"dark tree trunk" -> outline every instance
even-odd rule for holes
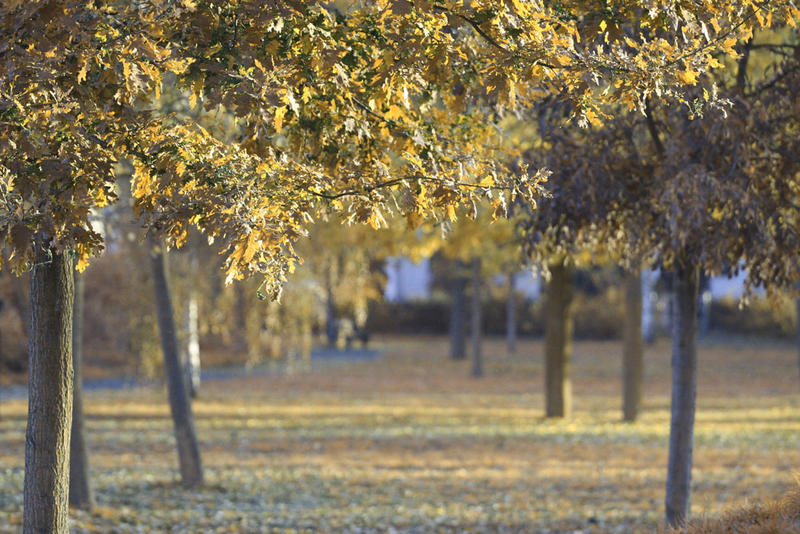
[[[471,375],[476,378],[483,376],[482,346],[481,348],[482,337],[481,298],[481,260],[476,258],[472,262],[472,287],[471,310],[471,343],[472,347],[471,356]]]
[[[451,310],[449,330],[450,340],[450,355],[453,360],[462,360],[466,358],[466,321],[465,298],[466,280],[460,277],[453,281],[453,285],[451,295]]]
[[[151,260],[157,317],[161,340],[167,382],[170,407],[174,425],[180,470],[182,483],[187,486],[196,486],[203,483],[203,473],[190,402],[187,392],[181,365],[176,332],[172,302],[167,281],[166,266],[166,257],[160,244],[152,243]]]
[[[84,276],[75,271],[75,290],[73,324],[73,359],[74,381],[72,415],[72,426],[70,448],[69,502],[74,507],[89,511],[95,506],[94,499],[90,486],[88,457],[82,397],[83,330],[84,288]]]
[[[29,370],[28,391],[29,399],[25,455],[24,506],[23,531],[27,534],[52,533],[64,534],[68,533],[69,447],[72,419],[72,395],[73,379],[72,356],[72,321],[74,288],[72,256],[48,249],[41,240],[37,240],[34,266],[30,278],[31,317],[29,339]]]
[[[640,409],[642,394],[643,366],[642,306],[642,284],[641,277],[632,273],[627,273],[625,277],[625,306],[623,330],[623,421],[632,422],[636,420]]]
[[[572,270],[563,261],[551,265],[549,269],[551,278],[546,291],[545,304],[545,407],[546,417],[570,417],[572,400],[571,396],[570,364],[573,327],[572,306]]]
[[[509,355],[513,355],[516,353],[517,335],[517,317],[516,302],[515,281],[516,277],[514,273],[510,273],[508,277],[509,290],[508,291],[506,306],[506,336],[507,350]]]
[[[688,521],[691,490],[691,478],[696,392],[696,376],[697,358],[696,351],[697,317],[699,271],[696,266],[678,268],[675,275],[672,334],[672,392],[668,466],[666,490],[666,521],[668,526],[679,526]]]

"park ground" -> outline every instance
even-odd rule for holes
[[[88,391],[86,401],[91,470],[98,506],[92,514],[73,512],[72,532],[87,532],[630,532],[651,531],[662,525],[669,417],[669,345],[665,340],[647,348],[644,411],[638,423],[621,423],[619,342],[576,342],[573,362],[574,417],[561,421],[543,419],[542,344],[538,341],[522,341],[516,357],[508,356],[500,339],[485,343],[487,377],[468,378],[468,362],[449,361],[444,337],[380,338],[375,345],[383,352],[380,360],[329,362],[292,375],[269,373],[206,382],[194,407],[207,481],[202,489],[184,489],[178,484],[172,427],[162,386]],[[701,342],[692,516],[712,516],[750,503],[775,499],[796,487],[800,468],[800,385],[795,348],[788,344],[719,338]],[[0,532],[18,532],[21,518],[26,403],[23,398],[8,395],[0,403]]]

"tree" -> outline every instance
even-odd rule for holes
[[[483,368],[483,360],[481,343],[482,339],[481,295],[482,276],[481,275],[481,259],[476,257],[472,261],[472,272],[471,287],[472,291],[471,300],[471,321],[470,325],[471,345],[471,375],[476,378],[482,377],[484,373]]]
[[[180,471],[182,484],[190,487],[202,484],[204,478],[189,395],[185,381],[185,375],[181,364],[171,295],[167,279],[167,256],[161,245],[151,238],[151,264],[157,317],[162,346],[162,351],[168,386],[169,402],[174,424]]]
[[[95,504],[89,474],[89,466],[82,392],[83,381],[82,374],[83,346],[83,332],[85,292],[83,275],[74,272],[74,278],[73,335],[73,388],[72,421],[69,464],[69,502],[73,507],[91,511]]]
[[[624,281],[625,305],[623,323],[623,397],[622,408],[624,421],[631,422],[636,420],[640,411],[642,396],[642,387],[644,368],[643,356],[644,350],[644,341],[642,333],[642,281],[641,276],[627,272]]]
[[[793,52],[796,48],[794,37],[787,31],[765,34],[764,41],[748,39],[731,63],[734,68],[730,76],[724,70],[715,76],[719,94],[731,102],[726,114],[706,110],[701,118],[693,108],[681,110],[651,106],[644,117],[622,117],[603,131],[597,131],[591,144],[601,150],[590,159],[601,172],[584,176],[593,180],[584,184],[588,196],[615,193],[601,198],[609,210],[592,220],[580,214],[567,214],[572,235],[599,228],[610,249],[629,264],[640,266],[644,258],[674,272],[672,413],[670,431],[670,451],[667,473],[666,519],[674,527],[686,521],[689,511],[696,388],[697,293],[701,268],[710,273],[747,271],[750,286],[762,285],[773,291],[792,284],[800,274],[790,252],[800,246],[796,225],[799,213],[793,192],[798,178],[796,135],[788,133],[797,125],[795,86],[798,69]],[[765,52],[774,54],[757,68],[752,56]],[[615,149],[602,139],[622,139]],[[624,164],[625,172],[610,172]]]
[[[548,267],[550,279],[547,285],[545,299],[545,417],[570,417],[572,409],[572,392],[570,374],[571,344],[573,331],[572,306],[572,268],[563,260],[552,262]]]

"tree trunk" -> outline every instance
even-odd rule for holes
[[[452,360],[462,360],[466,358],[466,332],[465,294],[466,282],[464,279],[459,277],[453,283],[451,298],[450,335],[450,355]]]
[[[623,421],[632,422],[636,420],[639,412],[642,395],[643,365],[642,307],[642,279],[638,274],[629,273],[625,274],[625,306],[623,330]]]
[[[696,266],[678,268],[675,275],[672,334],[672,394],[668,468],[666,490],[666,521],[668,526],[679,526],[688,521],[691,489],[691,478],[696,391],[696,376],[697,358],[696,351],[697,317],[699,270]]]
[[[472,288],[471,311],[471,343],[472,347],[471,358],[471,375],[476,378],[483,376],[483,366],[481,346],[482,337],[481,298],[481,259],[475,258],[472,262]]]
[[[83,330],[84,290],[84,277],[76,271],[74,282],[74,300],[73,331],[72,335],[73,343],[73,360],[74,380],[70,452],[69,504],[77,508],[91,511],[95,504],[90,484],[88,457],[82,397]]]
[[[166,257],[160,244],[153,242],[151,250],[151,263],[157,316],[167,381],[169,401],[175,432],[181,478],[183,484],[192,487],[203,483],[203,473],[190,402],[187,392],[181,365],[175,326],[173,308],[167,280],[166,267]]]
[[[185,325],[187,337],[185,351],[185,362],[184,360],[186,378],[189,394],[193,399],[198,396],[201,380],[201,367],[199,341],[198,314],[198,303],[195,289],[190,289],[190,293],[189,300],[185,314]]]
[[[656,296],[654,288],[658,275],[651,271],[643,271],[640,277],[642,281],[642,308],[641,312],[642,320],[642,336],[644,343],[651,344],[656,340],[656,327],[655,306]]]
[[[338,327],[336,321],[336,312],[334,290],[334,265],[332,260],[328,266],[326,274],[326,307],[325,330],[329,348],[335,348],[338,341]]]
[[[798,369],[800,372],[800,298],[796,298],[797,322],[797,327],[796,338],[798,354]]]
[[[549,269],[551,278],[546,291],[545,304],[545,417],[569,417],[571,413],[571,383],[569,373],[573,327],[572,306],[572,270],[563,261],[551,265]]]
[[[516,308],[515,273],[510,273],[508,276],[509,291],[508,292],[506,306],[506,336],[507,350],[508,354],[513,356],[516,352],[517,334],[517,312]]]
[[[186,336],[184,365],[189,394],[193,398],[198,396],[201,379],[201,368],[199,338],[199,319],[197,291],[195,285],[190,283],[188,301],[184,316],[184,324]],[[198,275],[198,261],[196,251],[192,247],[189,251],[190,257],[190,276],[195,280]]]
[[[234,343],[235,347],[247,355],[248,361],[252,357],[253,347],[251,349],[248,328],[248,305],[247,296],[244,283],[238,283],[233,285],[236,299],[234,314],[235,324],[234,331],[238,337],[238,341]]]
[[[35,261],[30,278],[31,315],[29,341],[28,417],[26,434],[23,530],[26,534],[52,533],[63,534],[68,533],[69,447],[72,419],[72,395],[73,379],[72,356],[72,322],[74,287],[72,257],[68,254],[48,249],[41,239],[37,239]]]

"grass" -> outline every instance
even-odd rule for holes
[[[99,507],[93,514],[73,512],[73,532],[387,532],[613,532],[652,531],[662,524],[669,414],[669,346],[663,342],[647,349],[644,413],[636,424],[620,423],[620,345],[615,342],[577,342],[573,364],[574,416],[565,422],[543,419],[542,343],[525,340],[516,359],[506,355],[501,341],[489,340],[485,346],[487,376],[479,380],[468,378],[468,362],[449,361],[443,337],[379,339],[382,360],[346,362],[290,376],[268,375],[207,382],[194,406],[208,484],[200,490],[185,490],[178,485],[172,428],[163,388],[88,392],[86,400],[92,475]],[[708,517],[758,501],[776,499],[795,487],[800,458],[800,390],[795,350],[792,346],[717,339],[701,346],[692,516]],[[25,401],[0,401],[0,532],[19,531],[24,449]]]

